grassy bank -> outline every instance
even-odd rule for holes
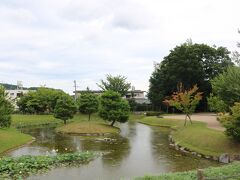
[[[106,122],[101,119],[97,114],[93,114],[91,118],[90,124],[89,124],[87,115],[80,114],[76,114],[72,120],[70,120],[66,126],[62,126],[64,121],[55,118],[51,115],[31,115],[14,114],[12,117],[12,128],[8,129],[0,129],[0,154],[10,149],[17,147],[26,143],[32,140],[31,136],[21,133],[14,128],[29,127],[37,127],[45,125],[46,126],[60,126],[59,130],[65,133],[74,133],[78,134],[80,133],[87,134],[91,134],[91,133],[95,134],[114,133],[119,132],[118,128],[108,126]],[[140,119],[143,117],[140,115],[130,115],[130,120],[133,120],[137,118]]]
[[[23,156],[18,158],[6,157],[0,159],[0,179],[22,179],[33,173],[44,172],[51,169],[52,168],[62,166],[73,165],[77,165],[88,162],[96,156],[94,153],[88,152],[83,152],[81,153],[76,153],[62,154],[54,156]]]
[[[155,126],[159,126],[170,127],[176,130],[172,132],[172,136],[175,142],[182,146],[186,147],[192,150],[205,155],[216,156],[218,156],[224,153],[235,154],[240,154],[240,143],[237,143],[225,135],[224,132],[219,131],[207,128],[206,124],[202,122],[200,122],[194,121],[192,125],[188,124],[185,128],[183,125],[184,124],[183,120],[170,119],[166,119],[153,117],[147,117],[145,118],[140,120],[139,122],[150,125]]]
[[[33,138],[29,135],[28,135],[21,133],[15,129],[13,128],[8,128],[4,129],[0,129],[0,153],[1,153],[10,149],[14,148],[31,141],[32,139]]]
[[[74,122],[69,124],[68,124],[64,126],[58,127],[56,130],[57,132],[71,134],[76,134],[83,135],[87,134],[102,135],[108,133],[117,133],[119,132],[119,128],[113,127],[109,125],[101,123],[87,122]]]
[[[206,178],[219,179],[229,176],[239,175],[237,178],[228,178],[231,179],[240,179],[240,164],[238,161],[238,163],[234,163],[232,164],[219,167],[210,168],[204,169],[204,175]],[[134,179],[137,180],[196,180],[197,178],[197,172],[195,171],[191,171],[187,172],[171,173],[164,174],[157,176],[147,176],[136,178]]]
[[[10,124],[14,127],[20,128],[23,127],[47,125],[55,125],[63,123],[61,122],[63,121],[54,118],[53,115],[29,115],[15,114],[13,115],[12,116],[12,124]]]

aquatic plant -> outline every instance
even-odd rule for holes
[[[72,166],[81,164],[86,163],[93,159],[96,155],[95,153],[91,152],[76,152],[78,153],[73,153],[61,154],[54,156],[23,156],[15,158],[13,157],[4,157],[0,159],[0,179],[16,179],[20,180],[30,175],[30,174],[44,172],[51,169],[56,167],[67,166]]]

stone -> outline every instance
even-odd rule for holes
[[[171,143],[170,142],[169,146],[174,148],[175,146],[175,144]]]
[[[180,148],[181,151],[185,151],[185,148],[183,147]]]
[[[210,159],[210,156],[206,156],[208,155],[204,156],[206,159]]]
[[[229,163],[230,161],[230,156],[229,155],[225,153],[225,154],[220,155],[219,158],[219,162],[224,163]]]
[[[213,160],[218,161],[219,158],[215,156],[212,157]]]
[[[192,155],[197,156],[197,152],[191,152]]]

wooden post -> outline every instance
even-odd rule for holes
[[[198,169],[197,172],[197,180],[204,180],[205,179],[204,176],[204,171],[202,169]]]

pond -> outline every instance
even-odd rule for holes
[[[108,180],[117,179],[130,179],[134,177],[142,176],[148,174],[159,174],[165,172],[169,172],[182,171],[213,166],[218,166],[219,164],[213,161],[202,159],[192,156],[186,156],[170,148],[168,144],[168,135],[170,130],[166,128],[148,126],[134,122],[131,122],[120,125],[121,130],[121,134],[109,135],[106,140],[105,137],[92,137],[72,136],[55,133],[54,128],[23,129],[23,132],[30,134],[36,138],[36,141],[30,145],[22,147],[9,153],[10,156],[33,155],[44,155],[80,151],[95,151],[103,153],[103,155],[90,162],[89,164],[78,167],[57,168],[52,170],[45,174],[36,175],[27,178],[33,180],[46,180],[85,179],[89,180],[100,179]]]

